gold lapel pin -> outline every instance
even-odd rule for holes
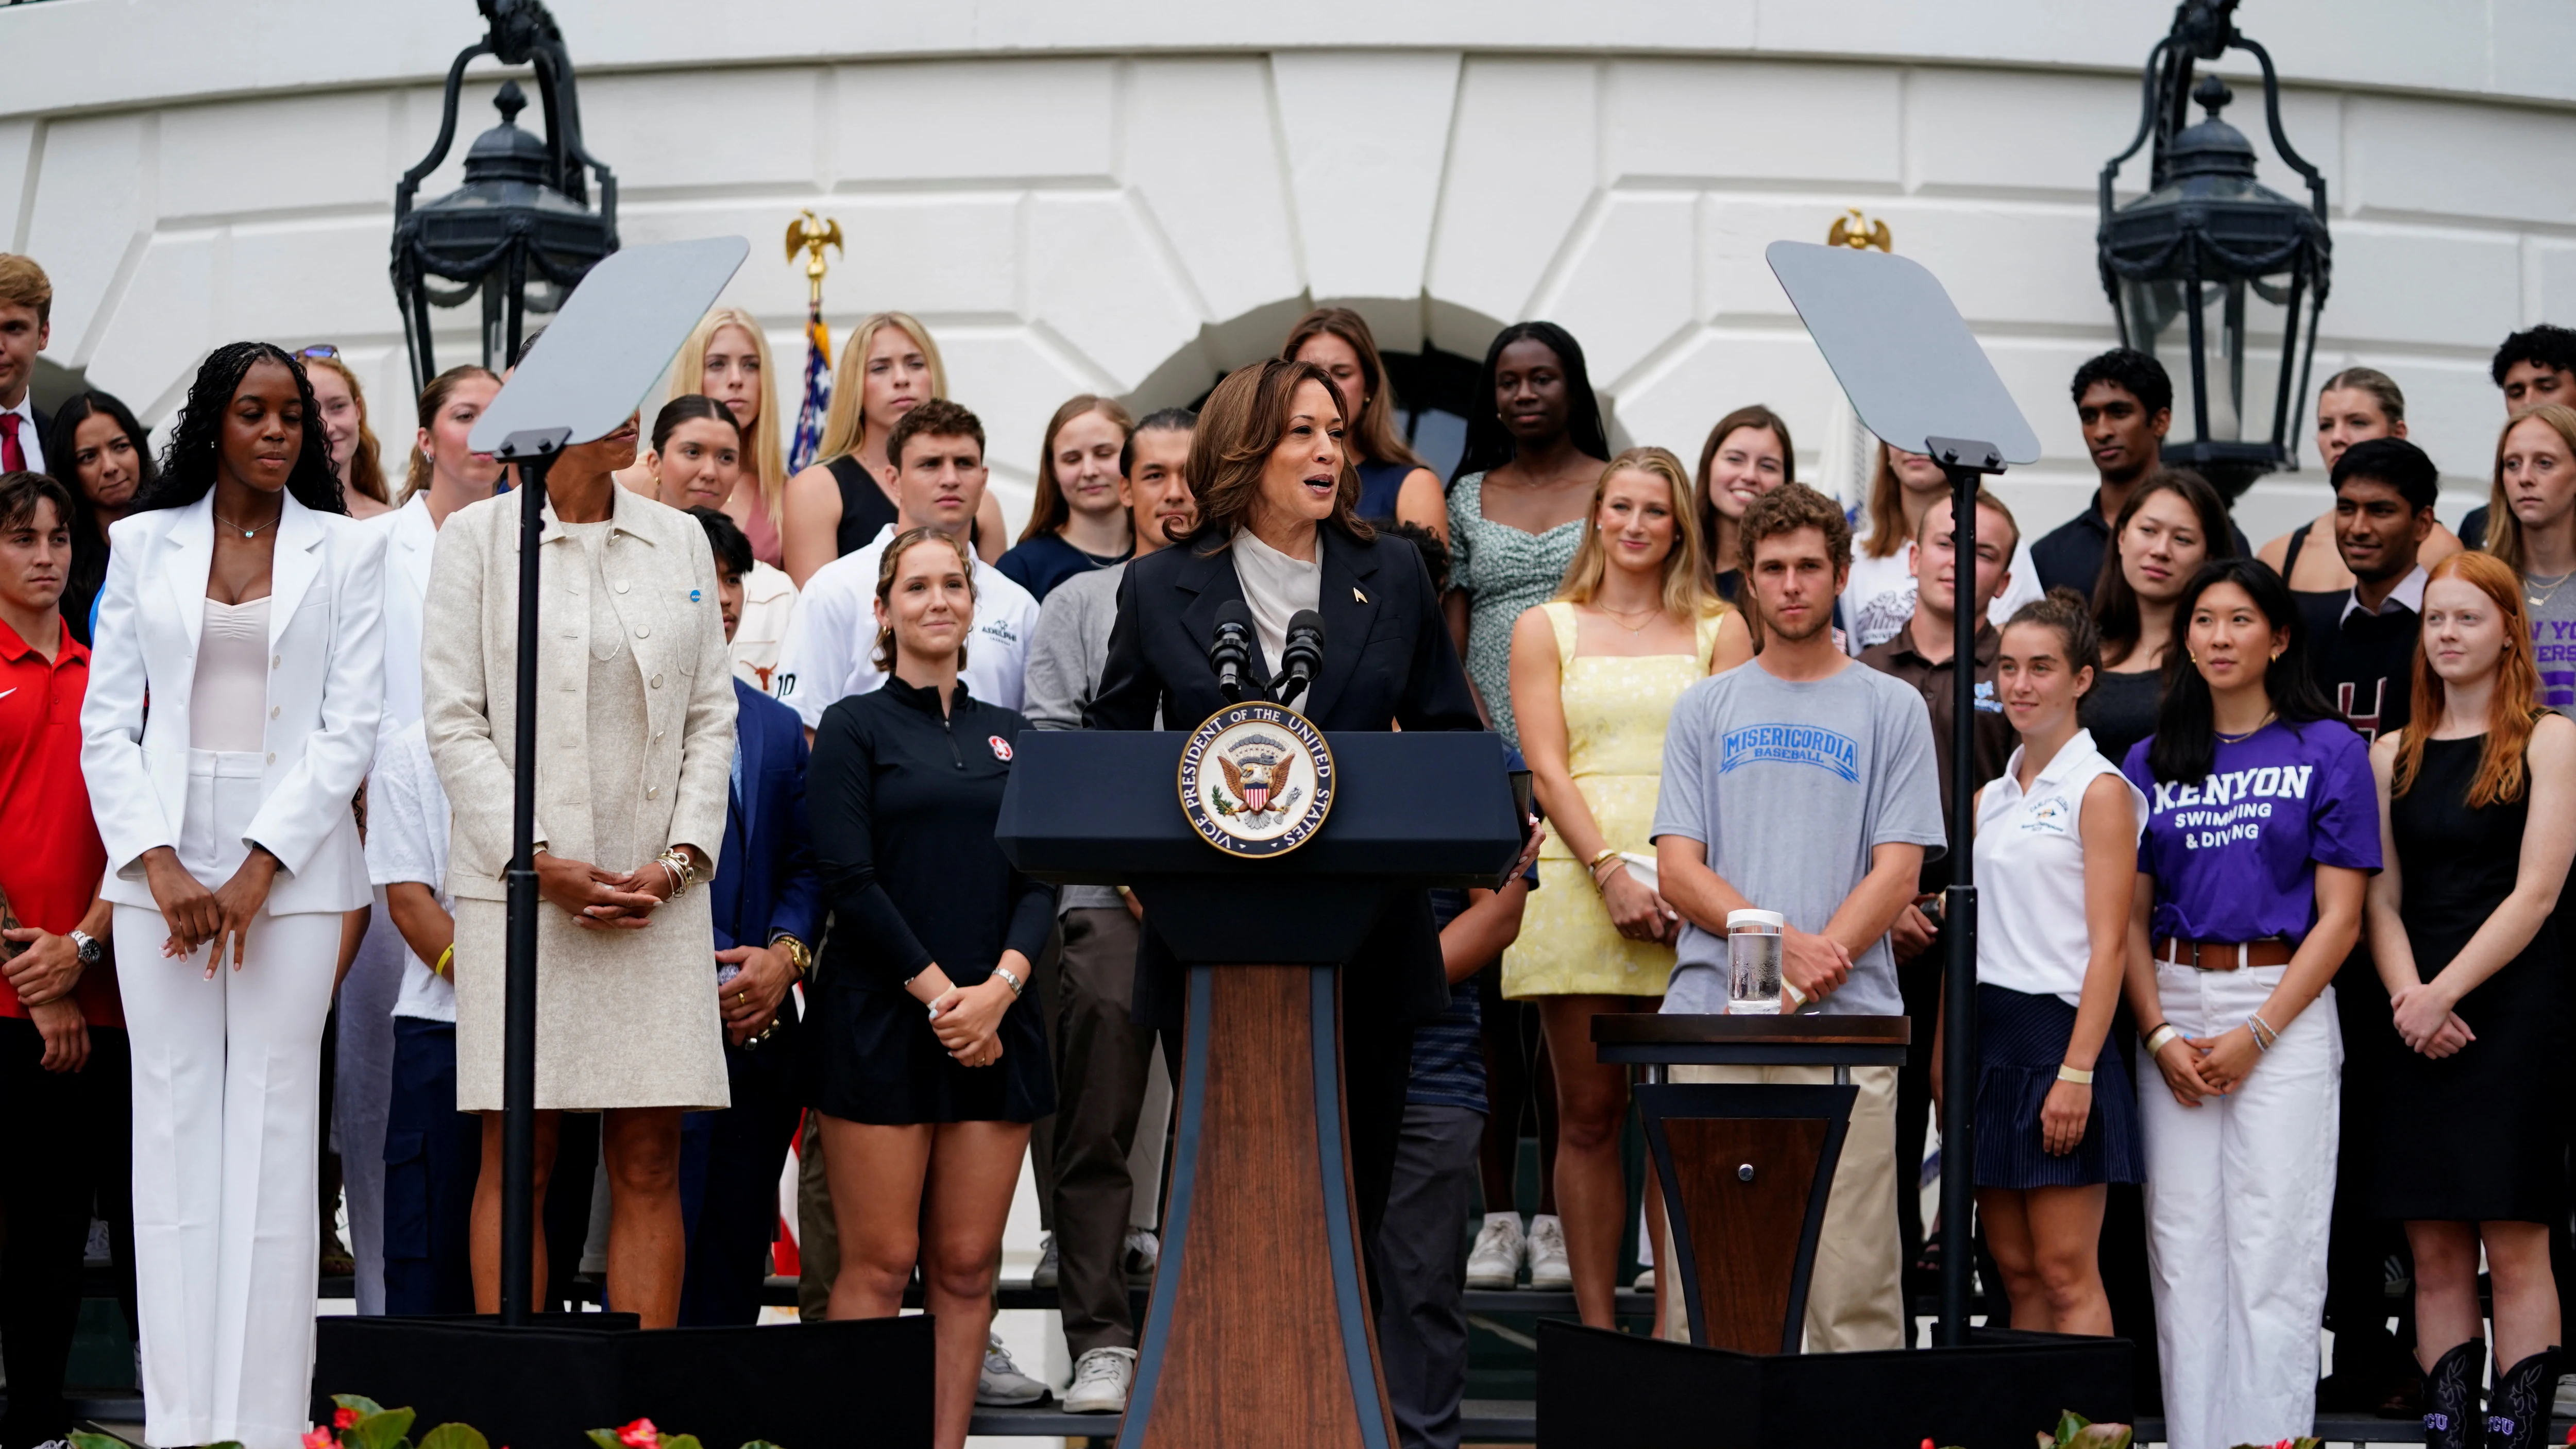
[[[1367,597],[1358,588],[1354,587],[1352,591],[1355,603],[1365,604],[1368,602]]]

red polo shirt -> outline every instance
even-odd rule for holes
[[[60,934],[77,927],[95,899],[107,864],[82,770],[80,713],[89,676],[89,651],[63,626],[56,657],[49,662],[5,623],[0,621],[0,843],[0,888],[20,923]],[[86,972],[74,993],[90,1025],[121,1027],[124,1023],[112,966]],[[0,980],[0,1015],[25,1018],[27,1012],[4,980]]]

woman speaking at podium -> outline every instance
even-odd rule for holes
[[[1324,732],[1480,729],[1480,721],[1419,551],[1407,539],[1379,535],[1355,514],[1358,491],[1340,394],[1324,370],[1309,362],[1275,359],[1241,368],[1219,384],[1202,409],[1187,465],[1203,523],[1191,539],[1132,563],[1123,579],[1100,690],[1086,717],[1091,729],[1187,729],[1228,704],[1207,653],[1217,611],[1227,603],[1249,605],[1266,678],[1280,670],[1289,621],[1312,609],[1323,618],[1322,665],[1297,707]],[[1392,897],[1344,975],[1343,1026],[1345,1090],[1355,1185],[1364,1235],[1372,1236],[1388,1191],[1407,1078],[1413,1025],[1439,1015],[1449,995],[1426,895],[1417,890]],[[1139,955],[1135,1007],[1139,1020],[1176,1030],[1183,999],[1182,969],[1152,930],[1150,914]]]

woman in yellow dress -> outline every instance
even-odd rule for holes
[[[1538,999],[1557,1086],[1560,1136],[1554,1180],[1579,1311],[1586,1324],[1611,1327],[1618,1251],[1627,1205],[1618,1143],[1628,1104],[1625,1068],[1595,1062],[1589,1019],[1598,1013],[1655,1010],[1673,965],[1678,919],[1627,856],[1649,861],[1666,721],[1681,693],[1698,679],[1750,660],[1753,645],[1743,619],[1709,590],[1688,474],[1671,452],[1652,447],[1626,450],[1608,463],[1594,486],[1589,523],[1555,599],[1525,611],[1514,624],[1510,655],[1511,696],[1536,793],[1552,828],[1539,862],[1542,889],[1532,894],[1520,937],[1503,959],[1503,996]]]

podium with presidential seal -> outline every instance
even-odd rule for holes
[[[1394,1449],[1360,1258],[1343,1104],[1338,979],[1393,892],[1499,883],[1522,849],[1524,810],[1496,735],[1458,732],[1324,734],[1290,707],[1248,698],[1181,732],[1024,732],[995,833],[1015,865],[1044,880],[1126,885],[1187,973],[1184,1046],[1163,1253],[1141,1337],[1138,1369],[1118,1443],[1125,1449],[1254,1443]]]

